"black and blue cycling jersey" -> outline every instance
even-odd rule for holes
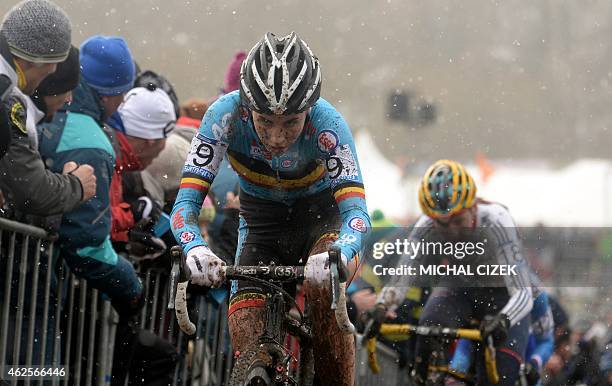
[[[200,234],[196,216],[225,156],[239,176],[241,191],[255,198],[290,205],[298,200],[329,190],[338,206],[343,223],[336,244],[347,258],[351,259],[361,251],[364,239],[370,228],[370,221],[367,212],[363,182],[355,147],[350,129],[340,113],[329,103],[321,97],[308,112],[304,129],[296,141],[281,155],[273,156],[261,142],[254,128],[251,112],[241,101],[239,91],[225,95],[212,104],[205,114],[199,131],[192,141],[191,148],[185,163],[179,191],[172,214],[172,231],[186,252],[195,246],[206,245]]]

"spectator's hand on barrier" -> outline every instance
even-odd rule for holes
[[[493,343],[496,348],[505,341],[508,335],[508,330],[510,326],[510,322],[508,318],[505,314],[499,313],[494,316],[490,315],[486,315],[481,323],[480,331],[484,342],[490,335],[493,339]]]
[[[63,174],[71,174],[77,177],[81,183],[82,189],[82,203],[88,200],[94,196],[96,192],[96,177],[94,173],[94,168],[88,164],[78,165],[75,161],[70,161],[65,163],[63,167]]]
[[[226,193],[226,203],[225,208],[228,209],[240,209],[240,202],[239,195],[235,195],[232,191]]]
[[[537,385],[540,380],[540,372],[539,368],[538,363],[532,360],[531,360],[526,363],[525,368],[525,374],[528,386],[533,386]]]
[[[165,242],[161,239],[148,232],[134,228],[129,233],[129,241],[126,248],[130,254],[143,259],[154,259],[162,255],[167,249]]]
[[[219,287],[223,284],[225,272],[221,268],[227,264],[218,257],[206,246],[200,246],[190,249],[187,253],[186,263],[191,273],[191,282],[198,285],[215,288]]]
[[[350,297],[351,300],[355,305],[359,314],[361,314],[372,308],[376,305],[377,296],[371,289],[367,288],[354,292]]]

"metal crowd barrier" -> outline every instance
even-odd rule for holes
[[[377,343],[377,349],[376,353],[380,371],[378,374],[373,374],[368,365],[368,354],[363,342],[363,337],[358,335],[356,341],[356,363],[355,386],[372,386],[385,385],[396,386],[408,384],[404,380],[400,375],[400,370],[398,365],[399,357],[395,351],[381,343]]]
[[[56,237],[39,228],[6,219],[0,217],[0,311],[0,366],[26,369],[36,367],[56,369],[63,368],[66,375],[62,377],[57,375],[45,378],[44,384],[106,384],[109,379],[112,360],[112,345],[107,344],[115,339],[112,329],[117,317],[108,301],[102,300],[96,289],[88,289],[86,281],[78,279],[60,265],[56,265],[53,250],[53,243]],[[43,384],[43,379],[12,378],[4,380],[13,386],[25,382],[29,385]]]
[[[88,287],[87,281],[77,278],[62,264],[57,264],[53,251],[55,236],[47,234],[43,229],[0,218],[0,365],[41,366],[55,368],[64,366],[67,376],[63,378],[55,377],[44,380],[27,380],[28,385],[110,385],[116,331],[119,318],[108,300],[96,290]],[[192,319],[197,321],[197,337],[186,337],[177,326],[173,312],[167,310],[169,281],[166,269],[156,268],[143,269],[136,263],[136,269],[143,281],[147,301],[139,316],[139,326],[170,342],[178,350],[172,385],[214,386],[227,384],[232,366],[232,353],[228,339],[226,302],[218,303],[203,294],[191,294],[189,300]],[[358,341],[357,350],[356,386],[383,384],[396,385],[398,380],[397,356],[391,349],[381,346],[378,351],[378,358],[382,370],[380,375],[373,375],[367,366],[367,354]],[[20,381],[13,379],[4,382],[15,386]]]
[[[78,279],[62,263],[58,265],[52,249],[56,237],[39,228],[6,219],[0,217],[0,366],[18,366],[24,368],[39,366],[54,368],[64,367],[67,377],[46,378],[44,385],[110,385],[116,330],[119,318],[108,300],[95,289],[89,288],[86,280]],[[147,301],[139,316],[139,327],[150,331],[174,345],[179,353],[172,385],[221,385],[227,382],[232,364],[231,350],[229,346],[226,321],[227,309],[225,302],[219,304],[203,295],[192,295],[189,300],[198,328],[197,337],[186,337],[177,326],[173,312],[167,311],[168,295],[168,275],[164,269],[153,269],[138,270],[144,285]],[[4,381],[13,386],[24,380],[13,379]],[[28,380],[27,384],[43,384],[43,379]]]
[[[179,359],[176,365],[172,385],[214,386],[226,384],[229,379],[232,363],[232,357],[228,339],[227,326],[227,306],[225,302],[219,304],[205,295],[198,295],[188,294],[188,301],[190,305],[190,312],[194,313],[192,320],[196,321],[197,330],[195,338],[186,336],[178,327],[174,313],[167,310],[169,282],[167,272],[163,269],[154,268],[141,270],[137,268],[143,281],[147,301],[140,314],[140,326],[167,340],[176,347],[179,354]]]

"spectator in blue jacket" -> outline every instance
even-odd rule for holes
[[[90,285],[109,296],[115,309],[122,315],[134,314],[142,306],[143,290],[142,285],[131,263],[116,253],[110,241],[111,216],[109,191],[115,165],[115,151],[106,133],[110,129],[103,124],[117,109],[122,102],[124,94],[131,89],[134,81],[135,69],[131,54],[125,41],[118,37],[93,36],[85,41],[80,48],[81,78],[79,84],[73,93],[73,100],[66,110],[59,110],[52,122],[41,125],[40,151],[51,170],[57,169],[68,160],[93,165],[97,179],[97,188],[95,197],[72,211],[64,214],[59,232],[59,243],[61,255],[75,274],[87,280]]]

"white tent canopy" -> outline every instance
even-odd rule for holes
[[[604,160],[583,159],[561,169],[542,167],[499,165],[486,184],[480,184],[480,196],[503,203],[508,206],[518,224],[528,226],[540,222],[547,226],[612,226],[612,163]]]
[[[485,199],[502,203],[509,208],[518,225],[527,226],[542,223],[547,226],[612,226],[612,162],[594,159],[583,159],[563,168],[555,169],[540,161],[500,162],[492,162],[494,170],[487,182],[483,184],[479,169],[473,164],[466,165],[478,184],[478,195]],[[417,200],[417,185],[421,176],[412,176],[402,179],[399,168],[383,156],[368,133],[362,130],[355,137],[366,190],[368,210],[381,209],[387,216],[397,219],[419,216],[420,212]]]
[[[358,154],[360,166],[363,176],[366,193],[366,198],[369,212],[375,209],[380,209],[390,217],[399,219],[410,215],[409,207],[414,207],[414,202],[410,200],[410,194],[411,186],[403,181],[400,169],[394,164],[383,156],[368,133],[364,131],[360,131],[355,138],[355,142]]]

